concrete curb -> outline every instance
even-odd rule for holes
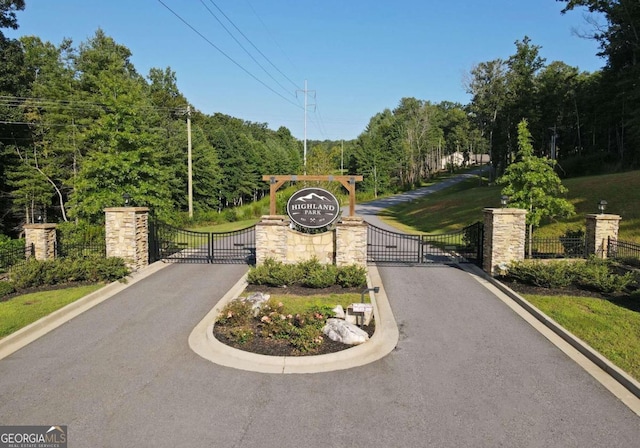
[[[203,358],[220,365],[237,369],[262,373],[293,374],[319,373],[353,368],[371,363],[384,357],[396,347],[399,339],[399,332],[376,266],[369,266],[368,287],[379,286],[381,290],[376,294],[370,291],[370,298],[373,305],[376,328],[374,335],[368,342],[336,353],[314,356],[288,357],[271,356],[255,354],[232,348],[216,340],[213,334],[213,323],[226,304],[237,297],[246,287],[246,275],[227,293],[193,330],[189,337],[189,345],[193,351]]]
[[[571,357],[630,408],[634,412],[640,416],[640,383],[587,344],[587,343],[571,333],[524,298],[476,266],[468,265],[463,268],[476,278],[479,282],[507,304],[552,342]],[[564,343],[576,351],[582,356],[582,360],[566,350],[560,342]],[[555,340],[539,327],[550,330],[561,341]],[[588,360],[593,366],[586,366],[583,360]],[[526,318],[523,313],[533,317],[533,321]],[[511,305],[505,301],[505,297],[511,300]],[[521,312],[514,307],[519,307]]]
[[[156,262],[130,275],[125,282],[115,281],[92,293],[75,301],[13,333],[0,340],[0,361],[8,356],[60,326],[118,293],[128,287],[168,266],[168,264],[161,262]]]

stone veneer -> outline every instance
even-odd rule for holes
[[[607,258],[608,254],[608,238],[618,239],[619,222],[622,218],[618,215],[606,214],[590,214],[586,216],[586,226],[585,239],[587,255],[595,255],[601,258]]]
[[[262,216],[262,220],[256,225],[256,264],[260,265],[270,258],[289,264],[293,264],[315,258],[322,264],[336,264],[340,266],[352,264],[366,265],[367,226],[360,217],[343,218],[336,226],[335,230],[317,234],[304,234],[291,229],[289,217],[278,215]]]
[[[367,263],[367,240],[368,224],[364,222],[363,218],[358,216],[351,217],[343,217],[337,225],[335,230],[336,236],[336,255],[335,264],[338,266],[344,266],[353,264],[364,267]]]
[[[27,249],[33,244],[34,250],[33,256],[38,260],[55,259],[55,248],[57,241],[56,229],[57,225],[50,223],[46,223],[44,224],[28,224],[24,226],[25,234],[25,241]],[[27,256],[31,256],[31,252],[28,249],[26,252]]]
[[[125,259],[127,265],[131,270],[136,271],[147,266],[149,258],[148,223],[148,215],[149,209],[145,207],[116,207],[105,209],[105,223],[106,257],[119,257]]]
[[[524,259],[525,249],[526,223],[526,210],[511,208],[488,208],[484,210],[484,237],[483,248],[484,252],[483,269],[492,276],[500,272],[500,266],[508,263],[512,261],[519,261]]]

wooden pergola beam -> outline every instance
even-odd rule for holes
[[[276,191],[287,181],[326,181],[330,182],[334,181],[338,181],[346,188],[349,193],[349,210],[350,216],[355,216],[355,183],[364,180],[362,175],[343,176],[323,175],[263,175],[262,180],[270,182],[270,215],[276,215]]]

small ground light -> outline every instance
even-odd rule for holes
[[[600,200],[600,201],[598,204],[598,209],[600,213],[600,214],[604,214],[606,208],[608,204],[606,200]]]
[[[380,289],[377,285],[376,287],[370,288],[365,289],[361,294],[361,303],[364,303],[364,295],[369,292],[372,291],[377,294],[379,291]]]
[[[508,203],[509,199],[509,197],[505,195],[502,195],[500,201],[502,208],[505,208]]]
[[[124,201],[124,205],[127,206],[129,206],[130,201],[131,197],[128,193],[125,192],[122,196]]]

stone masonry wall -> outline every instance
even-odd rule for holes
[[[293,264],[315,258],[322,264],[333,264],[335,261],[335,236],[334,232],[326,232],[319,234],[310,235],[297,232],[287,228],[286,235],[286,263],[291,263]]]
[[[287,249],[286,245],[287,239],[286,235],[289,223],[285,216],[277,215],[270,215],[268,216],[263,216],[261,221],[256,226],[255,234],[256,254],[256,264],[260,265],[270,258],[276,260],[285,261],[287,254]]]
[[[271,258],[285,263],[292,264],[316,258],[323,264],[335,264],[339,266],[354,264],[366,266],[367,226],[360,217],[343,218],[341,223],[338,223],[335,230],[319,234],[312,235],[300,233],[289,228],[290,221],[287,217],[278,215],[270,216],[263,217],[256,227],[256,261],[257,265],[264,263],[266,259]]]

